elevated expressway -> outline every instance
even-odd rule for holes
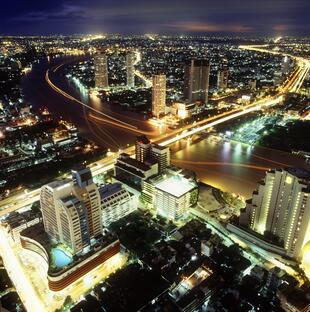
[[[203,120],[198,122],[194,125],[189,125],[160,136],[153,140],[154,142],[165,146],[169,145],[220,124],[247,114],[267,108],[280,103],[283,101],[283,95],[289,92],[298,92],[302,85],[310,69],[310,60],[303,58],[272,50],[268,50],[266,46],[240,46],[241,49],[250,50],[265,53],[277,54],[293,58],[296,62],[297,67],[284,84],[278,87],[276,96],[268,96],[242,108],[235,109]],[[10,212],[14,211],[31,204],[39,199],[40,188],[28,192],[25,190],[20,193],[9,197],[2,200],[0,206],[0,217]],[[93,175],[97,175],[112,169],[115,161],[118,156],[117,152],[90,165]],[[51,81],[49,74],[49,70],[46,71],[46,81],[53,90],[73,101],[90,109],[91,107],[62,90]],[[139,129],[116,118],[104,114],[104,118],[114,125],[127,130],[139,133]],[[132,155],[134,152],[134,147],[132,146],[121,151]],[[97,113],[103,114],[104,113],[95,111]],[[57,66],[54,70],[56,72]]]

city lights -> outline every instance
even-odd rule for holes
[[[294,311],[299,312],[310,311],[310,166],[310,69],[308,12],[310,7],[306,0],[288,3],[262,0],[257,3],[243,3],[241,8],[236,1],[220,0],[216,3],[197,0],[191,2],[172,0],[153,3],[137,1],[75,2],[32,3],[22,6],[13,1],[2,6],[0,53],[0,307],[7,311],[59,312],[80,311]],[[208,11],[208,22],[202,18]]]

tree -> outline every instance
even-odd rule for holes
[[[73,301],[71,296],[69,294],[65,299],[63,305],[64,306],[68,306],[73,304]]]

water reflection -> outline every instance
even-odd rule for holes
[[[247,198],[251,197],[252,191],[256,188],[257,182],[263,178],[267,169],[286,166],[291,166],[308,167],[303,160],[291,154],[275,150],[252,146],[235,142],[221,141],[214,143],[215,140],[205,139],[198,143],[191,145],[182,145],[183,149],[176,152],[172,157],[177,160],[175,165],[185,167],[196,172],[198,177],[203,181],[216,187],[220,187],[224,190],[239,194]],[[175,151],[179,143],[172,146]]]

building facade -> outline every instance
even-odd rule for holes
[[[150,157],[151,153],[151,143],[149,139],[145,136],[140,136],[136,138],[135,147],[135,154],[136,160],[143,163]]]
[[[127,190],[123,187],[121,183],[115,183],[106,185],[100,189],[101,201],[102,220],[105,227],[109,226],[112,223],[122,218],[131,213],[137,209],[137,198]]]
[[[151,159],[157,162],[158,164],[158,169],[159,173],[162,173],[166,168],[170,166],[170,148],[167,146],[163,146],[156,144],[152,144],[151,149],[151,156],[150,154]]]
[[[72,171],[73,180],[59,181],[55,181],[46,185],[41,188],[40,201],[42,212],[43,222],[46,233],[56,242],[64,243],[72,249],[73,253],[77,253],[83,250],[83,248],[89,245],[91,239],[102,234],[102,223],[100,205],[100,195],[97,186],[92,180],[91,171],[87,168],[80,168],[82,169]]]
[[[114,169],[114,179],[123,183],[124,183],[137,190],[141,190],[142,186],[142,181],[150,177],[158,174],[158,164],[155,162],[150,162],[147,164],[140,162],[135,159],[130,157],[131,156],[123,152],[118,158],[115,164]]]
[[[103,53],[97,53],[94,58],[95,78],[95,87],[100,89],[102,88],[106,88],[109,86],[108,81],[108,68],[107,55]]]
[[[186,177],[182,174],[182,170],[176,168],[172,168],[167,170],[162,174],[152,178],[143,181],[142,188],[142,199],[146,205],[155,208],[157,214],[171,220],[177,220],[187,215],[190,207],[196,204],[198,199],[198,187],[195,179]]]
[[[217,80],[217,88],[220,90],[225,90],[228,86],[228,79],[229,73],[228,69],[227,62],[222,62],[224,63],[221,63],[218,71]]]
[[[135,156],[136,160],[140,162],[145,164],[149,164],[155,162],[158,164],[158,171],[159,173],[163,172],[163,170],[169,166],[170,166],[170,148],[166,146],[162,146],[157,144],[151,143],[151,141],[145,136],[140,136],[136,138],[135,147]]]
[[[166,76],[164,75],[156,75],[153,77],[152,98],[152,113],[154,117],[159,118],[160,116],[165,114],[166,106]]]
[[[135,72],[134,74],[135,54],[132,52],[131,52],[126,55],[126,62],[127,80],[127,87],[129,88],[133,88],[135,84]]]
[[[86,209],[88,222],[88,227],[90,237],[92,238],[102,233],[102,224],[100,204],[100,196],[99,191],[97,185],[93,181],[91,172],[89,168],[80,168],[77,170],[72,170],[73,184],[73,193],[84,205]]]
[[[264,181],[260,182],[257,190],[253,192],[253,198],[248,201],[245,209],[241,214],[239,220],[240,225],[248,227],[252,230],[268,238],[273,240],[284,247],[287,256],[297,259],[301,259],[304,246],[310,242],[310,172],[303,169],[290,168],[288,169],[278,169],[267,171]]]
[[[194,102],[199,101],[204,104],[208,104],[209,81],[210,69],[210,64],[208,60],[188,60],[185,65],[184,89],[184,97],[190,102]]]

